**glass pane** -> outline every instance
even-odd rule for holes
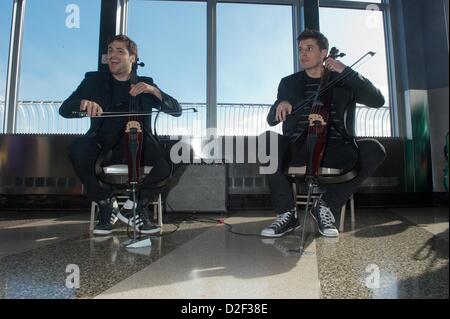
[[[293,59],[292,6],[245,4],[229,4],[219,3],[217,7],[217,77],[218,115],[218,130],[220,135],[257,135],[269,128],[266,123],[267,110],[276,99],[278,83],[282,78],[293,73],[294,69]]]
[[[381,11],[369,11],[349,9],[320,8],[320,21],[321,31],[326,35],[329,40],[331,47],[335,46],[342,52],[348,54],[340,60],[347,65],[351,65],[368,51],[372,51],[377,52],[375,56],[360,66],[357,71],[367,78],[377,87],[382,91],[386,101],[385,107],[380,109],[370,109],[360,106],[357,111],[356,126],[356,134],[359,136],[391,136],[390,113],[389,100],[390,102],[390,95],[388,82],[386,50],[384,30],[383,15]]]
[[[85,72],[97,70],[100,9],[100,1],[84,0],[74,0],[69,3],[56,0],[30,0],[26,2],[26,7],[19,93],[19,104],[17,116],[17,133],[84,133],[89,126],[89,119],[75,119],[67,120],[59,116],[58,111],[61,102],[73,92],[84,77]]]
[[[158,119],[157,125],[158,135],[178,135],[201,136],[206,128],[206,32],[206,3],[175,1],[154,1],[132,0],[129,5],[128,34],[138,44],[140,60],[147,65],[139,71],[142,75],[151,76],[161,89],[175,98],[184,106],[194,106],[198,109],[199,113],[185,112],[181,117],[175,118],[169,115],[161,114]]]
[[[3,131],[3,126],[5,107],[6,81],[7,74],[8,54],[10,35],[11,22],[12,8],[13,1],[11,0],[9,1],[0,1],[0,133],[4,132]]]

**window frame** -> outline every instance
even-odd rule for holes
[[[392,33],[392,26],[390,12],[389,0],[384,0],[380,3],[363,1],[330,0],[320,0],[320,8],[350,9],[359,10],[367,10],[367,7],[371,5],[377,5],[383,16],[384,34],[386,53],[386,55],[389,96],[390,118],[391,126],[391,137],[400,137],[399,120],[399,115],[397,89],[395,85],[396,81],[394,47]]]
[[[203,2],[207,4],[207,77],[206,82],[207,97],[206,101],[207,105],[206,128],[217,128],[217,28],[216,23],[217,3],[255,4],[268,5],[288,5],[292,7],[293,45],[294,72],[300,71],[296,38],[304,28],[305,23],[304,0],[182,0],[192,2]],[[26,0],[14,0],[10,44],[10,49],[8,55],[8,69],[5,98],[5,112],[3,133],[16,133],[16,117],[18,101],[17,91],[20,80],[20,73],[21,51],[23,35],[24,16]],[[383,13],[388,69],[388,83],[390,95],[391,119],[392,136],[399,136],[398,99],[395,86],[396,80],[394,65],[395,66],[390,13],[389,6],[389,0],[384,0],[380,3],[361,1],[335,0],[320,0],[320,7],[359,9],[364,10],[369,5],[377,5]],[[115,34],[127,33],[129,0],[117,0],[117,7],[115,21]],[[143,1],[181,1],[179,0],[139,0]],[[99,52],[100,57],[103,52]]]

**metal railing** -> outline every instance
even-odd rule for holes
[[[20,101],[18,105],[17,120],[17,133],[22,134],[84,134],[90,126],[89,118],[77,119],[65,119],[60,116],[58,110],[62,102],[58,101]],[[255,104],[218,104],[217,115],[218,122],[217,135],[222,136],[256,136],[267,130],[281,132],[281,125],[270,127],[265,120],[271,105]],[[200,137],[206,135],[206,103],[182,103],[182,107],[195,107],[199,112],[184,112],[180,118],[161,113],[158,119],[156,128],[159,135]],[[356,112],[356,135],[363,137],[391,137],[390,108],[386,107],[376,109],[358,106]],[[3,129],[4,102],[0,101],[0,133]]]
[[[18,134],[84,134],[89,128],[90,124],[90,120],[87,118],[72,120],[62,118],[59,114],[59,108],[62,103],[61,101],[19,101],[18,105],[16,121],[17,125],[16,130]],[[3,132],[4,102],[0,102],[0,117],[2,130]]]

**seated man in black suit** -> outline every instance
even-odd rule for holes
[[[268,175],[268,179],[273,205],[278,217],[275,221],[260,232],[262,236],[274,238],[283,236],[300,226],[298,218],[290,182],[285,173],[286,168],[292,165],[304,166],[307,162],[306,147],[303,139],[309,123],[308,117],[310,113],[312,102],[297,110],[293,110],[294,106],[301,104],[303,100],[309,98],[317,92],[325,68],[331,71],[330,78],[334,79],[345,71],[348,76],[333,87],[329,122],[333,123],[328,128],[327,143],[321,167],[335,168],[349,170],[355,165],[357,158],[357,153],[352,145],[352,141],[344,136],[348,134],[352,137],[354,128],[347,127],[348,121],[347,116],[354,116],[357,103],[376,108],[382,107],[385,102],[383,95],[371,82],[341,62],[331,58],[327,59],[329,47],[328,39],[320,32],[312,30],[305,30],[298,38],[298,44],[300,63],[304,71],[299,72],[282,79],[279,85],[277,100],[269,112],[267,120],[270,126],[274,126],[283,121],[283,136],[278,136],[278,170],[273,174]],[[341,184],[325,185],[325,192],[317,206],[313,208],[313,215],[318,224],[319,231],[323,236],[332,237],[337,237],[339,233],[335,225],[334,213],[338,212],[343,205],[362,183],[383,161],[385,157],[385,151],[382,145],[377,140],[358,140],[360,170],[356,178]]]
[[[99,221],[94,230],[94,234],[105,235],[112,233],[112,225],[118,218],[124,222],[134,227],[140,232],[146,234],[158,233],[161,229],[149,221],[148,210],[147,206],[162,190],[154,185],[168,178],[171,172],[171,164],[166,157],[163,149],[151,132],[151,117],[143,117],[144,128],[143,163],[154,166],[149,175],[145,178],[140,187],[139,201],[137,205],[137,219],[133,220],[132,210],[133,204],[127,203],[121,212],[117,211],[111,188],[101,186],[96,175],[95,166],[100,155],[104,149],[113,149],[112,158],[107,160],[109,164],[118,163],[125,163],[124,144],[123,139],[127,117],[109,118],[101,118],[102,112],[128,112],[130,97],[138,97],[140,111],[150,111],[155,108],[175,116],[181,116],[181,107],[176,100],[159,89],[150,77],[138,77],[135,85],[130,85],[130,77],[132,70],[132,65],[137,62],[138,56],[137,44],[125,35],[117,35],[108,40],[108,60],[109,72],[88,72],[79,86],[61,106],[59,112],[65,118],[77,118],[76,111],[84,111],[91,119],[91,126],[86,135],[77,139],[69,146],[68,153],[76,173],[85,187],[88,198],[98,203],[100,209],[99,214]]]

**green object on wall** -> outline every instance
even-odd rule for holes
[[[433,192],[432,177],[431,156],[430,135],[428,105],[427,91],[417,90],[409,90],[406,94],[408,116],[407,120],[410,124],[407,135],[405,155],[406,165],[406,192]]]

